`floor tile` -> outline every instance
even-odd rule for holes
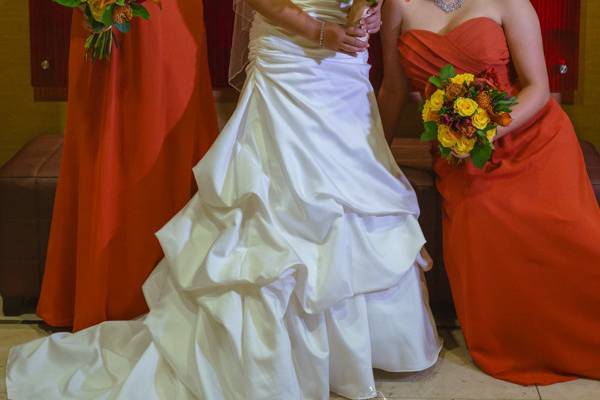
[[[391,399],[421,399],[490,400],[539,400],[539,396],[535,387],[524,387],[492,378],[475,367],[469,356],[460,331],[447,331],[442,333],[445,343],[445,349],[439,362],[433,367],[426,371],[410,374],[397,374],[380,371],[376,373],[377,388]]]
[[[600,381],[584,380],[582,379],[574,381],[547,386],[540,386],[539,389],[541,396],[543,400],[600,400]]]
[[[378,390],[382,391],[389,400],[540,400],[535,387],[523,387],[494,379],[479,371],[473,364],[469,357],[460,331],[448,331],[442,332],[445,342],[445,349],[441,358],[437,365],[426,371],[414,374],[397,374],[375,371]],[[4,372],[9,347],[48,335],[35,324],[0,324],[0,394],[4,394]],[[541,388],[543,400],[599,400],[600,383],[588,381],[579,381],[571,383]],[[331,400],[346,400],[341,397],[332,394]],[[568,393],[567,398],[562,395]]]
[[[4,366],[6,362],[10,348],[16,345],[40,338],[48,335],[35,324],[0,324],[0,366]]]
[[[5,366],[1,365],[3,366],[0,366],[0,394],[6,394],[6,390],[5,373]]]

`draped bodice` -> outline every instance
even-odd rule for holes
[[[261,57],[273,64],[282,61],[288,62],[292,59],[299,60],[311,59],[321,61],[326,59],[330,61],[350,63],[361,66],[366,66],[368,58],[368,52],[362,52],[356,57],[322,48],[316,43],[293,33],[272,23],[266,18],[257,13],[255,16],[250,34],[249,57],[251,61]],[[340,0],[293,0],[294,4],[301,8],[306,13],[319,20],[345,25],[347,20],[348,8],[342,8]]]
[[[447,64],[453,64],[459,72],[470,72],[475,73],[490,69],[496,73],[498,81],[502,89],[512,91],[516,90],[511,74],[510,54],[503,28],[493,19],[486,17],[478,17],[464,22],[447,33],[439,34],[431,31],[415,29],[407,31],[399,37],[398,44],[404,69],[415,90],[422,92],[425,88],[429,77],[438,73],[441,67]]]
[[[293,0],[292,2],[310,15],[319,19],[343,24],[347,15],[346,9],[342,9],[340,0]]]

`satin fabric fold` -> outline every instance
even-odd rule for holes
[[[416,260],[425,241],[417,221],[419,210],[413,190],[396,165],[384,137],[368,72],[365,56],[353,57],[316,48],[257,17],[251,33],[251,62],[237,108],[212,148],[194,169],[197,184],[203,188],[157,235],[166,256],[145,283],[144,292],[151,311],[138,321],[101,324],[74,335],[57,335],[12,349],[7,370],[7,387],[11,399],[93,399],[327,400],[331,390],[353,400],[376,397],[373,367],[396,371],[425,370],[436,362],[441,347],[429,308],[423,273]],[[313,15],[342,22],[345,17],[336,0],[306,0],[297,3]]]
[[[498,140],[492,161],[480,170],[469,164],[456,168],[437,156],[434,167],[437,174],[437,186],[443,199],[443,233],[444,257],[459,318],[470,353],[477,365],[495,377],[526,385],[555,383],[580,377],[600,379],[600,245],[600,211],[589,180],[580,147],[571,122],[558,104],[552,100],[527,123],[516,131]],[[398,39],[405,72],[416,89],[423,91],[428,78],[446,64],[452,64],[461,72],[480,72],[491,68],[495,72],[503,89],[518,93],[520,85],[514,80],[509,50],[502,26],[485,17],[468,20],[446,35],[420,30],[408,31]]]

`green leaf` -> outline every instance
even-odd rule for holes
[[[451,78],[456,76],[456,72],[454,66],[450,64],[443,66],[440,72],[439,78],[443,81],[446,81]]]
[[[422,134],[420,138],[423,141],[431,141],[435,139],[436,140],[438,127],[436,122],[432,121],[424,122],[424,126],[425,130]]]
[[[133,12],[133,16],[136,17],[140,17],[145,20],[147,20],[150,18],[150,14],[147,9],[143,6],[139,4],[135,3],[131,3],[131,7]]]
[[[435,86],[440,89],[443,88],[443,84],[442,80],[439,77],[435,76],[431,76],[428,81]]]
[[[124,33],[128,33],[130,30],[130,24],[129,22],[125,22],[122,24],[115,24],[115,26],[120,32]]]
[[[471,154],[472,161],[475,167],[480,169],[484,167],[486,163],[490,160],[492,153],[492,147],[488,144],[482,144],[477,142]]]
[[[439,148],[440,153],[443,158],[447,158],[451,156],[452,151],[450,148],[444,147],[440,145]]]
[[[106,26],[110,26],[113,25],[113,18],[112,16],[113,12],[114,4],[110,4],[106,9],[102,17],[102,23],[106,25]]]
[[[75,8],[80,6],[81,4],[81,0],[54,0],[54,2],[58,4],[66,7]]]

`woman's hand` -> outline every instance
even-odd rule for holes
[[[455,157],[455,158],[463,160],[469,158],[470,156],[470,154],[469,153],[465,154],[461,154],[454,151],[453,150],[451,154]]]
[[[369,34],[374,34],[379,32],[381,28],[382,23],[381,8],[384,0],[379,0],[377,6],[370,8],[364,18],[361,19],[360,23],[360,27]]]
[[[326,22],[324,26],[324,30],[323,47],[328,49],[353,55],[365,51],[369,46],[368,42],[360,39],[368,35],[365,31],[357,27],[346,27],[333,23]]]

